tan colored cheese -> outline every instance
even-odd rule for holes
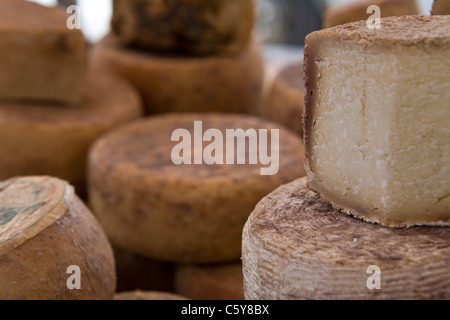
[[[262,59],[259,45],[254,40],[240,55],[224,57],[220,56],[198,57],[192,57],[160,55],[120,47],[114,37],[109,36],[94,47],[93,58],[93,64],[99,67],[112,72],[130,81],[139,91],[143,99],[146,111],[150,114],[172,112],[222,112],[258,114],[261,101],[263,77]]]
[[[171,157],[172,151],[180,142],[171,142],[171,136],[176,129],[186,129],[193,136],[194,121],[203,120],[203,131],[213,128],[225,133],[225,129],[276,129],[276,124],[250,116],[219,114],[173,114],[157,116],[130,124],[108,133],[96,142],[89,156],[89,196],[91,207],[105,228],[109,237],[113,243],[127,250],[155,259],[181,263],[209,263],[235,261],[240,258],[241,236],[243,225],[257,202],[276,187],[305,174],[302,161],[303,148],[301,139],[286,129],[279,130],[279,172],[271,176],[261,176],[261,169],[269,166],[260,165],[182,164],[178,166],[173,163]],[[204,150],[199,146],[192,150]],[[223,151],[218,150],[218,155],[223,155]]]
[[[59,8],[50,8],[26,1],[8,0],[1,0],[0,5],[0,100],[40,100],[68,103],[78,103],[83,99],[86,89],[86,44],[82,32],[76,29],[69,30],[66,25],[69,15]]]
[[[319,193],[335,207],[364,220],[394,227],[406,227],[416,225],[450,225],[450,109],[448,103],[450,99],[450,16],[410,16],[382,19],[382,30],[369,30],[362,21],[313,33],[307,37],[305,54],[306,82],[305,142],[306,164],[309,180],[308,186]]]
[[[369,224],[336,211],[332,207],[321,201],[318,195],[306,188],[306,177],[279,188],[260,202],[246,224],[243,234],[243,258],[244,286],[246,298],[251,300],[292,299],[336,299],[340,300],[359,299],[450,299],[450,294],[450,229],[441,227],[418,227],[406,229],[387,228],[374,224]],[[378,266],[381,273],[380,289],[368,289],[377,284],[370,266]]]
[[[273,84],[268,97],[266,100],[263,112],[264,117],[270,120],[280,123],[302,135],[302,116],[304,109],[304,90],[302,66],[297,64],[285,67],[276,78]]]
[[[181,265],[177,268],[175,282],[177,293],[195,300],[244,300],[243,282],[242,267],[241,263],[233,263],[235,264],[215,265]]]
[[[0,183],[0,300],[13,300],[112,299],[115,291],[115,276],[114,259],[111,248],[101,227],[90,212],[74,193],[73,188],[61,180],[49,177],[24,177],[13,179]],[[71,275],[66,270],[73,265],[80,267],[81,289],[68,290],[67,282]]]
[[[117,291],[121,292],[133,290],[146,290],[169,291],[173,291],[174,287],[174,283],[175,265],[170,263],[154,260],[140,255],[134,254],[128,251],[121,249],[114,245],[113,248],[116,264],[117,276]]]
[[[185,300],[189,300],[186,298],[175,294],[163,292],[150,291],[144,292],[146,291],[135,291],[133,292],[125,292],[116,294],[114,300],[130,301],[131,300]]]
[[[432,12],[433,15],[450,15],[450,1],[448,0],[434,0]]]
[[[2,153],[0,160],[0,180],[20,175],[49,175],[56,176],[69,181],[75,186],[78,194],[82,194],[85,189],[85,178],[86,156],[88,148],[101,134],[115,126],[139,117],[142,111],[138,94],[130,85],[112,76],[97,72],[92,72],[89,82],[89,91],[86,101],[80,104],[64,106],[65,107],[44,103],[24,104],[0,102],[0,149]]]
[[[114,0],[114,6],[112,24],[112,28],[122,43],[136,45],[143,48],[181,53],[196,54],[237,54],[246,48],[250,40],[254,23],[254,0],[179,0],[175,1],[145,0]]]
[[[385,17],[409,15],[419,15],[419,9],[416,0],[358,0],[360,1],[353,2],[349,4],[332,6],[325,12],[324,21],[324,28],[328,28],[352,22],[363,20],[368,20],[372,13],[367,13],[368,6],[377,5],[381,11],[381,18]]]

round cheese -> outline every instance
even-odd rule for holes
[[[406,229],[394,229],[364,222],[337,211],[322,201],[318,195],[306,188],[306,177],[279,188],[260,202],[246,224],[243,234],[243,265],[245,294],[247,299],[344,299],[450,299],[450,276],[448,270],[450,263],[450,228],[438,227],[418,227]]]
[[[141,105],[138,95],[134,89],[126,83],[110,75],[96,72],[91,74],[88,96],[85,102],[74,105],[61,106],[44,103],[23,104],[5,103],[0,103],[0,148],[2,152],[0,159],[0,180],[4,180],[14,176],[27,175],[49,175],[58,177],[68,181],[75,186],[78,194],[83,194],[85,189],[85,167],[87,151],[96,138],[109,129],[141,116]]]
[[[108,36],[93,49],[93,64],[98,67],[115,73],[131,82],[139,91],[143,99],[146,111],[149,114],[172,112],[222,112],[258,114],[260,106],[262,93],[263,73],[262,59],[259,45],[254,40],[241,53],[231,56],[218,56],[196,57],[162,55],[121,47],[113,36]]]
[[[136,291],[132,292],[127,292],[119,293],[115,295],[114,300],[120,300],[124,301],[133,300],[183,300],[188,300],[187,298],[174,294],[170,293],[153,291]]]
[[[237,53],[244,49],[250,40],[253,28],[255,11],[253,0],[185,0],[171,1],[149,0],[114,0],[112,26],[115,33],[124,44],[132,44],[147,49],[205,55],[206,54]]]
[[[300,135],[302,135],[302,118],[304,107],[304,97],[303,70],[302,66],[296,64],[294,65],[290,65],[284,68],[275,79],[271,88],[263,110],[263,116],[268,119],[282,124],[298,133]]]
[[[244,300],[242,267],[241,263],[233,263],[235,264],[215,265],[182,265],[178,266],[175,275],[175,287],[177,293],[195,300]]]
[[[175,265],[165,262],[155,260],[121,249],[114,245],[113,248],[116,264],[117,276],[117,291],[120,292],[134,290],[173,291],[174,287],[174,279]]]
[[[115,291],[115,275],[114,260],[111,248],[101,227],[90,212],[74,193],[73,188],[61,180],[49,177],[25,177],[13,179],[0,183],[0,300],[17,300],[112,299]],[[71,287],[79,282],[80,289]]]
[[[303,164],[303,146],[300,138],[286,129],[280,129],[278,149],[274,142],[274,152],[279,151],[278,173],[271,175],[260,175],[268,165],[211,164],[175,164],[172,155],[181,142],[171,142],[175,130],[184,129],[189,136],[183,139],[187,143],[196,135],[196,142],[184,150],[185,154],[201,156],[204,148],[212,149],[209,141],[198,145],[198,136],[203,134],[196,129],[195,121],[202,120],[202,130],[216,129],[225,136],[225,130],[242,129],[268,130],[277,129],[275,124],[251,116],[220,114],[169,114],[150,118],[132,123],[107,134],[97,141],[89,155],[89,196],[91,207],[105,228],[113,243],[125,249],[154,259],[182,263],[209,263],[235,261],[240,259],[241,235],[244,224],[257,202],[279,185],[305,175]],[[246,159],[265,153],[264,149],[251,149]],[[225,151],[216,147],[216,155],[223,158]],[[268,141],[276,137],[267,131]]]

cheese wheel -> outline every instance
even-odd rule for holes
[[[83,100],[86,89],[86,64],[87,60],[86,43],[80,29],[68,29],[67,22],[69,17],[63,9],[57,7],[50,8],[26,1],[8,0],[1,0],[0,5],[0,46],[1,50],[0,69],[0,100],[13,100],[50,101],[68,103],[77,103]]]
[[[433,225],[450,226],[450,110],[448,102],[450,98],[450,16],[410,16],[381,18],[382,31],[369,30],[363,21],[314,32],[306,37],[305,60],[306,97],[305,101],[304,132],[308,186],[337,208],[366,221],[379,223],[391,227],[408,227],[418,225]]]
[[[121,300],[123,301],[136,300],[188,300],[187,298],[171,293],[164,292],[150,291],[144,292],[146,291],[136,291],[132,292],[125,292],[116,294],[114,300]]]
[[[248,45],[243,52],[233,56],[219,56],[195,57],[160,55],[152,53],[121,47],[113,36],[108,36],[93,49],[93,64],[98,67],[112,72],[130,81],[139,91],[143,99],[146,112],[150,114],[173,112],[221,112],[257,114],[260,108],[262,92],[263,74],[263,67],[260,46],[254,41]]]
[[[109,129],[136,118],[140,116],[142,112],[139,96],[131,86],[115,77],[101,73],[93,72],[90,77],[88,97],[84,103],[62,107],[57,105],[42,103],[24,104],[0,102],[0,148],[3,154],[0,158],[0,180],[21,175],[52,175],[66,180],[75,186],[78,194],[83,194],[85,189],[85,171],[87,150],[97,137]]]
[[[300,135],[302,135],[302,118],[304,106],[304,94],[303,73],[303,69],[301,65],[294,64],[283,68],[274,81],[265,104],[263,112],[264,117],[275,122],[282,124],[296,132]]]
[[[446,0],[434,0],[432,11],[431,13],[434,15],[450,15],[450,1]]]
[[[117,291],[122,292],[139,289],[140,290],[173,291],[174,287],[174,281],[175,265],[170,263],[163,262],[155,260],[139,255],[133,253],[113,245],[113,249],[116,263],[117,277]]]
[[[132,44],[144,48],[173,52],[204,55],[209,54],[235,54],[243,50],[250,40],[255,19],[254,0],[180,0],[176,1],[144,0],[114,0],[112,24],[112,28],[122,43],[129,45]]]
[[[177,267],[175,278],[175,287],[177,293],[195,300],[244,300],[243,282],[242,267],[241,263],[233,263],[235,264],[215,265],[181,265]]]
[[[367,13],[369,6],[375,5],[380,8],[381,18],[385,17],[409,15],[418,15],[420,12],[416,0],[361,0],[343,5],[338,5],[328,8],[324,16],[324,28],[328,28],[352,22],[363,20],[367,20],[372,16],[373,12]]]
[[[442,227],[418,227],[406,229],[387,228],[364,222],[337,211],[322,201],[318,195],[306,188],[306,177],[281,187],[262,200],[251,215],[244,229],[243,236],[243,266],[245,295],[247,299],[344,299],[450,299],[450,278],[448,266],[450,265],[450,229]],[[377,289],[377,275],[374,271],[380,271],[381,289]]]
[[[235,261],[240,258],[241,235],[243,226],[254,206],[261,198],[282,184],[304,175],[302,140],[287,129],[279,129],[279,144],[277,149],[274,141],[274,154],[279,149],[279,171],[273,175],[260,175],[269,165],[252,165],[188,164],[174,165],[173,154],[181,142],[171,142],[175,130],[185,129],[184,134],[199,137],[203,136],[195,122],[201,120],[202,130],[216,129],[225,136],[225,130],[240,129],[270,130],[277,129],[275,124],[250,116],[220,114],[169,114],[155,117],[135,122],[107,134],[96,142],[89,156],[89,196],[91,207],[105,228],[111,241],[122,248],[154,259],[182,263],[210,263]],[[212,149],[210,143],[204,143],[202,147],[196,143],[184,149],[184,153],[201,157],[203,148]],[[246,160],[264,152],[265,148],[248,152]],[[225,152],[216,147],[216,157],[223,157]],[[233,141],[222,143],[231,150]],[[268,142],[274,138],[268,130]],[[190,143],[187,136],[184,143]],[[276,163],[275,154],[272,164]]]
[[[49,177],[25,177],[12,179],[0,183],[0,300],[13,300],[112,299],[115,291],[115,273],[113,253],[103,230],[91,213],[74,193],[73,188],[61,180]],[[78,283],[71,276],[77,277],[76,272],[68,268],[73,266],[77,266],[81,289],[69,289],[69,285]]]

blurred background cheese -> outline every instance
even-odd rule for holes
[[[237,261],[240,257],[241,235],[243,226],[254,205],[264,196],[280,185],[305,174],[303,167],[303,145],[300,138],[286,129],[279,129],[279,172],[271,176],[262,176],[260,170],[263,165],[175,165],[171,158],[172,149],[179,143],[170,141],[173,131],[182,127],[193,134],[194,121],[202,120],[204,132],[211,127],[225,133],[225,129],[277,129],[277,125],[254,117],[239,115],[215,114],[172,114],[149,118],[124,126],[105,135],[96,142],[89,156],[89,199],[91,207],[105,228],[111,241],[122,248],[154,259],[182,263],[208,263]]]
[[[85,193],[86,158],[87,152],[92,143],[103,133],[112,128],[139,117],[142,113],[141,102],[137,93],[129,84],[112,75],[105,74],[97,71],[91,71],[88,82],[89,84],[86,98],[83,103],[62,106],[40,102],[26,104],[9,102],[0,102],[0,148],[2,152],[0,159],[0,179],[5,179],[19,175],[52,175],[66,180],[75,185],[78,194]]]
[[[305,52],[306,80],[305,145],[309,186],[337,208],[368,221],[394,227],[421,225],[450,225],[450,109],[448,103],[450,99],[450,16],[407,16],[382,19],[382,32],[375,32],[368,29],[364,21],[313,33],[307,37]]]
[[[113,0],[113,8],[112,29],[122,43],[126,45],[133,45],[154,50],[181,53],[206,55],[211,54],[238,54],[247,47],[253,30],[255,11],[253,0],[185,0],[171,1],[149,0]]]
[[[399,16],[408,15],[416,15],[420,13],[416,0],[359,0],[357,1],[342,5],[337,5],[329,7],[325,13],[324,20],[324,28],[328,28],[347,23],[363,20],[366,20],[372,15],[367,13],[368,6],[374,5],[379,6],[381,13],[381,17]]]
[[[239,261],[239,263],[212,265],[179,265],[176,270],[175,279],[175,289],[177,293],[195,300],[244,300],[242,265]]]
[[[52,8],[44,7],[34,3],[18,0],[1,0],[0,5],[0,100],[13,100],[44,101],[67,103],[78,103],[83,100],[86,89],[86,78],[87,60],[86,45],[83,35],[80,30],[69,30],[66,25],[68,15],[60,8]]]
[[[446,300],[450,298],[450,276],[448,272],[450,261],[450,228],[420,227],[405,229],[386,228],[350,217],[334,209],[321,201],[319,195],[307,188],[306,177],[281,187],[262,200],[251,215],[244,229],[243,236],[243,258],[244,284],[246,298],[250,300],[301,300],[305,299],[316,300],[384,300],[437,299]],[[373,271],[367,272],[368,266],[378,266],[381,271],[381,290],[370,290],[367,285],[369,278],[373,275]]]
[[[74,193],[73,188],[61,180],[49,177],[22,177],[0,182],[0,300],[13,300],[112,299],[115,291],[115,273],[113,253],[103,230],[91,213]],[[67,281],[71,274],[65,272],[72,265],[80,267],[81,290],[68,290]]]
[[[450,15],[450,1],[448,0],[434,0],[432,11],[432,14],[435,15]]]

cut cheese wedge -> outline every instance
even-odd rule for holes
[[[306,164],[309,180],[308,185],[336,208],[365,220],[393,227],[405,227],[417,225],[450,225],[450,33],[450,16],[409,16],[381,19],[382,30],[369,30],[363,21],[312,33],[306,39],[305,61],[306,77],[305,134]]]
[[[248,300],[297,299],[367,300],[450,299],[450,278],[448,266],[450,265],[450,228],[438,227],[417,227],[406,229],[387,228],[374,224],[366,223],[335,210],[320,199],[319,195],[305,187],[307,179],[303,178],[281,187],[266,197],[259,203],[246,224],[243,234],[243,266],[245,295]]]
[[[25,177],[13,179],[0,183],[0,300],[13,300],[112,299],[115,291],[115,273],[113,253],[103,230],[91,213],[74,193],[73,188],[61,180],[49,177]],[[69,283],[75,285],[79,276],[80,289],[69,287]],[[75,279],[69,279],[73,275]]]

